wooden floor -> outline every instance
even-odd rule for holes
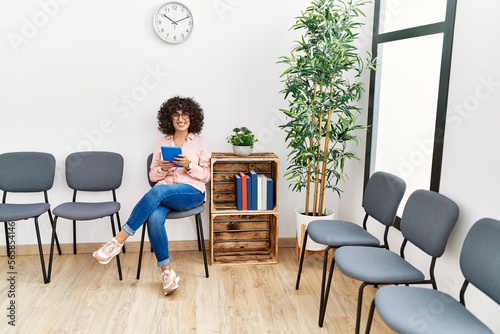
[[[174,268],[181,278],[179,289],[167,297],[162,294],[156,262],[152,253],[146,251],[143,263],[141,279],[136,280],[137,253],[121,254],[124,279],[119,282],[114,259],[109,265],[99,265],[90,254],[64,255],[55,257],[51,284],[42,284],[41,268],[38,255],[16,256],[15,297],[6,298],[10,287],[6,256],[0,257],[0,268],[3,276],[0,281],[1,301],[0,333],[270,333],[353,333],[358,286],[359,282],[348,279],[336,270],[323,329],[317,325],[322,258],[316,254],[305,260],[300,289],[295,291],[297,267],[294,248],[280,248],[278,264],[254,265],[223,265],[209,266],[210,278],[205,278],[202,257],[198,251],[183,251],[171,252]],[[375,290],[367,287],[361,329],[364,333],[369,304]],[[8,325],[8,308],[11,301],[15,302],[16,328]],[[376,315],[372,333],[391,333]]]

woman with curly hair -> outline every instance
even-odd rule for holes
[[[205,201],[206,193],[206,183],[210,182],[211,156],[211,151],[206,140],[198,135],[201,131],[204,123],[203,110],[197,102],[190,98],[185,98],[176,96],[169,99],[162,104],[157,116],[159,130],[163,135],[156,143],[150,168],[149,179],[157,184],[149,190],[136,205],[122,230],[109,242],[93,253],[94,258],[102,264],[108,264],[113,257],[120,253],[122,247],[127,238],[135,233],[146,222],[149,239],[162,273],[163,294],[168,295],[178,288],[179,278],[171,267],[171,260],[169,256],[168,241],[165,225],[165,219],[171,210],[187,210],[197,207]],[[182,153],[171,162],[162,160],[161,146],[176,146],[182,148]]]

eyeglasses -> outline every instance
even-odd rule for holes
[[[178,120],[180,116],[181,117],[185,120],[188,119],[189,119],[190,116],[189,113],[183,112],[185,113],[173,113],[172,116],[173,119]]]

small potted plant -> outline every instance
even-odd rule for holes
[[[252,152],[254,143],[258,141],[257,137],[246,127],[242,127],[240,128],[233,128],[233,133],[226,138],[228,143],[233,144],[233,151],[236,155],[245,156],[249,156]]]

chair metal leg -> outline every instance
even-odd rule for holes
[[[36,217],[34,218],[36,234],[38,243],[38,247],[39,251],[41,265],[42,267],[42,272],[45,285],[46,284],[48,283],[48,280],[46,272],[45,263],[44,258],[42,245],[41,238],[40,234],[38,221],[38,217]]]
[[[329,252],[332,247],[328,246],[325,250],[324,256],[323,273],[321,293],[320,304],[319,327],[323,327],[324,319],[326,313],[326,309],[330,290],[331,286],[335,264],[335,259],[332,255],[329,274],[328,281],[325,288],[326,271],[328,270],[328,257]]]
[[[136,275],[136,279],[139,280],[140,278],[141,269],[142,263],[142,259],[144,243],[146,228],[146,224],[143,224],[142,231],[141,239],[140,244],[139,255],[137,271]]]
[[[120,260],[119,255],[116,255],[117,266],[118,270],[119,280],[122,280],[122,273]],[[116,231],[114,222],[113,215],[112,215],[108,217],[110,217],[112,232],[113,238],[116,234]]]
[[[201,219],[200,213],[195,216],[196,224],[196,228],[198,244],[198,251],[201,251],[202,249],[202,242],[203,238],[200,238],[200,229],[199,219]],[[203,231],[201,229],[201,231],[202,233]],[[202,228],[202,224],[201,227]]]
[[[52,233],[50,250],[49,259],[48,270],[47,279],[47,283],[50,283],[51,277],[52,266],[54,249],[54,243],[56,236],[56,226],[58,217],[56,216],[54,219],[53,224]]]
[[[369,315],[367,321],[366,329],[365,330],[365,334],[369,334],[371,330],[371,327],[374,313],[375,309],[375,299],[373,299],[371,303],[370,309],[369,311]]]
[[[110,218],[112,232],[112,236],[115,237],[116,235],[116,229],[115,227],[113,215],[109,216]]]
[[[360,326],[361,316],[362,307],[363,295],[364,287],[368,285],[368,283],[364,282],[360,285],[358,293],[358,302],[357,307],[356,322],[355,333],[358,334],[359,334],[360,330]]]
[[[61,255],[62,255],[62,253],[59,241],[56,233],[55,237],[55,241],[58,249],[58,254]],[[49,208],[48,212],[49,216],[49,220],[50,220],[52,226],[54,223],[54,219],[51,211]]]
[[[76,220],[73,220],[73,252],[76,256],[77,253],[76,240]]]
[[[205,246],[203,228],[201,216],[201,214],[196,214],[195,217],[197,228],[198,239],[198,243],[199,247],[201,244],[201,251],[202,249],[204,263],[206,278],[209,278],[209,272],[208,268],[206,251]]]
[[[118,229],[119,233],[122,229],[121,226],[121,222],[120,217],[118,212],[117,211],[116,216]],[[122,250],[123,253],[126,253],[126,250],[125,245],[123,245]]]
[[[6,253],[8,258],[10,258],[10,250],[8,236],[9,235],[8,230],[8,222],[4,222],[5,235],[6,243]]]
[[[299,289],[301,274],[303,263],[305,255],[306,245],[307,244],[308,232],[307,228],[306,227],[303,239],[303,243],[301,251],[301,255],[300,257],[298,271],[296,281],[296,285],[295,287],[297,291]]]
[[[123,279],[122,274],[120,259],[119,255],[117,255],[116,258],[117,264],[117,268],[120,282]]]

